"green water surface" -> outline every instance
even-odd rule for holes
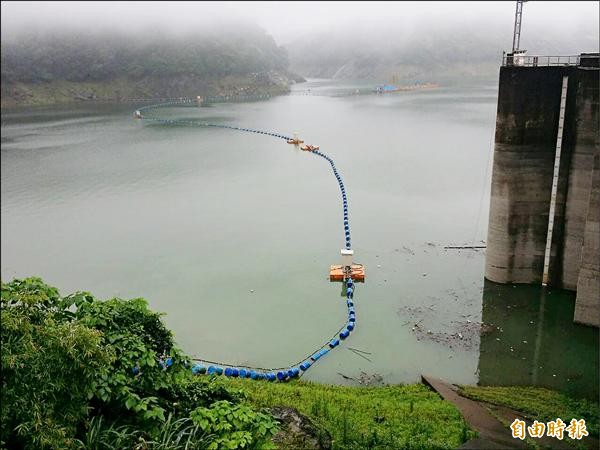
[[[1,184],[1,278],[37,275],[66,292],[85,289],[100,297],[146,297],[152,308],[166,313],[165,319],[185,352],[208,359],[266,367],[281,367],[300,360],[330,338],[347,318],[340,285],[328,281],[329,264],[338,263],[344,242],[341,197],[329,166],[322,160],[271,137],[225,130],[146,124],[132,118],[133,105],[85,104],[55,108],[32,108],[2,111]],[[550,293],[542,304],[538,288],[487,285],[483,281],[484,251],[448,250],[444,246],[466,243],[482,245],[486,237],[491,159],[496,107],[496,85],[451,87],[386,95],[344,95],[358,86],[317,80],[297,86],[292,95],[255,103],[219,104],[204,108],[177,108],[163,111],[165,115],[260,129],[290,135],[295,131],[334,159],[347,187],[355,260],[366,265],[367,282],[356,289],[357,328],[348,341],[310,369],[305,378],[321,382],[357,384],[362,374],[380,374],[385,383],[414,382],[424,373],[457,383],[538,384],[584,393],[598,391],[598,332],[572,323],[573,294]],[[504,328],[480,339],[481,320]],[[365,359],[348,348],[362,349]]]

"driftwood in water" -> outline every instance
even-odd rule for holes
[[[444,249],[484,249],[488,246],[445,246]]]

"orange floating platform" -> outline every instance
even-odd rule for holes
[[[307,145],[303,145],[305,146],[301,146],[301,149],[305,151],[312,151],[319,150],[320,147],[319,146]]]
[[[365,270],[363,264],[354,264],[350,266],[352,279],[356,282],[364,282],[365,278]],[[330,270],[330,281],[344,281],[344,271],[342,265],[331,265]]]
[[[292,144],[297,145],[304,143],[304,141],[299,139],[291,139],[287,141],[288,144]]]

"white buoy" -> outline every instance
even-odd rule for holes
[[[353,259],[354,251],[350,249],[341,249],[342,263],[342,267],[348,267],[352,266],[353,262]]]

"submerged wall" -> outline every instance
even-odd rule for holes
[[[593,176],[598,177],[598,170],[594,170],[594,160],[597,156],[599,145],[598,85],[600,72],[596,68],[573,66],[551,67],[501,67],[500,75],[486,263],[486,279],[501,283],[542,283],[559,120],[562,80],[565,75],[569,77],[558,183],[549,269],[549,285],[578,291],[575,321],[600,326],[600,307],[599,250],[600,230],[598,225],[597,184],[593,190]]]
[[[581,263],[577,286],[577,295],[574,320],[578,322],[600,326],[600,210],[600,154],[599,147],[597,144],[594,160],[593,171],[587,219],[585,225]]]

